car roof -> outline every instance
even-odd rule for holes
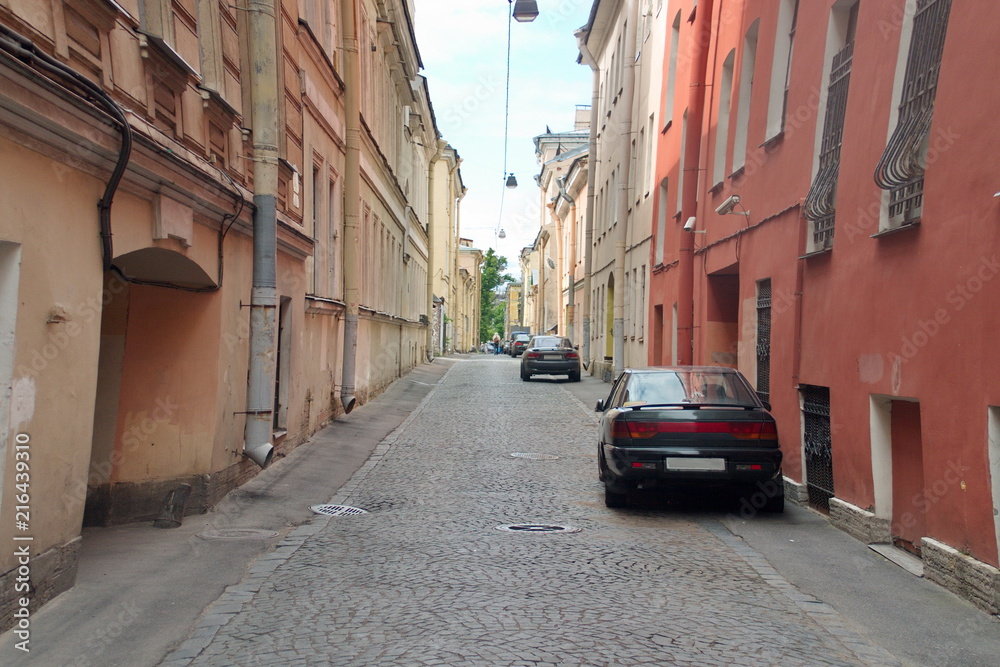
[[[737,369],[725,366],[693,366],[667,366],[643,368],[627,369],[623,372],[634,373],[640,373],[644,374],[649,373],[676,372],[705,372],[738,373]]]

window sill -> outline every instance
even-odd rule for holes
[[[766,139],[763,143],[758,146],[758,148],[763,148],[767,151],[773,150],[783,143],[784,136],[785,134],[783,129],[782,131],[770,138]]]
[[[729,179],[734,181],[740,178],[744,175],[745,165],[742,165],[737,168],[729,175]]]
[[[832,245],[829,247],[809,252],[805,254],[798,257],[799,260],[804,260],[812,258],[831,254],[833,250],[833,246]]]
[[[716,195],[722,190],[724,183],[723,181],[719,181],[710,188],[708,192],[712,195]]]
[[[660,134],[664,134],[671,128],[672,124],[672,120],[667,120],[663,127]]]
[[[921,221],[918,219],[908,223],[898,226],[885,229],[871,235],[870,238],[876,239],[897,234],[897,233],[917,229],[919,226]]]

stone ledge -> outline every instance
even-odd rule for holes
[[[968,600],[981,609],[992,614],[1000,614],[1000,570],[933,539],[924,537],[921,542],[925,577],[952,592]]]
[[[0,576],[0,632],[5,632],[16,624],[15,612],[20,608],[19,599],[26,596],[30,601],[28,608],[30,613],[34,614],[45,604],[58,595],[73,587],[76,578],[82,542],[82,537],[77,537],[63,545],[51,548],[40,554],[31,553],[29,565],[29,592],[19,592],[16,588],[19,565]],[[17,544],[31,545],[31,542],[21,542]]]
[[[829,500],[830,514],[830,521],[834,526],[855,538],[868,544],[873,543],[891,543],[891,519],[876,518],[875,514],[834,497]]]
[[[806,484],[796,482],[785,475],[783,479],[786,497],[786,501],[790,501],[803,506],[808,506],[808,489]]]

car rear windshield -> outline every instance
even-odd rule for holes
[[[675,372],[670,371],[659,373],[636,373],[629,380],[624,399],[626,405],[639,403],[654,404],[682,404],[687,403],[728,404],[746,406],[757,406],[758,402],[747,387],[736,374],[705,371]]]
[[[528,334],[516,334],[515,336],[515,340],[520,342],[524,342],[530,340],[530,335]]]
[[[546,347],[551,348],[563,346],[563,341],[566,339],[556,336],[536,336],[532,342],[532,347],[539,348],[544,348]]]

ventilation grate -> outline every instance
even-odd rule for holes
[[[508,524],[497,526],[496,529],[502,531],[520,533],[574,533],[579,532],[583,529],[577,527],[565,525],[551,524]]]
[[[510,454],[511,457],[532,460],[543,460],[547,461],[552,460],[557,460],[560,458],[555,455],[532,453],[516,452]]]

